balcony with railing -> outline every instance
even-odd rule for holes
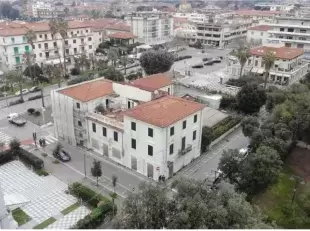
[[[187,147],[178,151],[178,155],[181,156],[183,156],[188,153],[192,150],[192,145],[188,145]]]

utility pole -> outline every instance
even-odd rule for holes
[[[86,172],[86,153],[84,150],[84,177],[85,179],[87,175]]]
[[[292,180],[295,180],[295,185],[293,191],[292,199],[291,201],[291,205],[293,205],[296,195],[296,192],[299,184],[303,184],[305,183],[303,179],[303,178],[300,177],[295,175],[293,175],[289,178]]]

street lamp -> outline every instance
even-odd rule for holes
[[[290,178],[290,180],[295,180],[295,185],[293,191],[292,199],[291,201],[291,205],[293,204],[295,199],[296,195],[297,188],[299,184],[305,184],[304,180],[302,180],[304,179],[300,177],[295,175],[292,175]]]

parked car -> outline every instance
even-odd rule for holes
[[[206,57],[201,60],[204,62],[211,60],[211,58],[208,58]]]
[[[192,68],[203,68],[203,63],[198,63],[200,64],[193,65]]]
[[[215,57],[212,61],[215,63],[221,63],[222,59],[218,57],[216,59]]]
[[[69,154],[65,150],[61,149],[57,152],[53,152],[53,156],[57,159],[63,162],[67,162],[71,160],[71,158]]]
[[[7,118],[9,122],[16,125],[17,126],[22,126],[26,124],[27,120],[22,117],[17,113],[12,113],[8,115]]]
[[[30,92],[37,92],[42,90],[37,86],[33,86],[35,87],[30,88],[29,91]]]
[[[29,93],[29,90],[27,89],[22,89],[23,96],[24,95]],[[19,96],[21,93],[22,92],[18,91],[14,94],[17,96]]]
[[[213,60],[210,60],[206,62],[205,61],[204,65],[213,65],[214,61],[213,63]]]

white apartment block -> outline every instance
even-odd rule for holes
[[[267,24],[273,28],[269,31],[270,37],[269,35],[268,43],[273,44],[278,44],[283,45],[287,47],[298,48],[302,48],[306,52],[310,52],[310,42],[309,38],[310,34],[310,18],[306,18],[291,16],[276,16],[273,23]]]
[[[134,12],[125,18],[131,26],[131,32],[138,37],[138,41],[150,45],[164,43],[173,40],[173,17],[169,13],[163,12],[151,11],[149,12]]]
[[[281,4],[265,3],[257,3],[254,8],[257,9],[267,10],[272,11],[288,11],[286,12],[293,10],[295,8],[294,4]]]
[[[170,177],[184,166],[200,155],[202,120],[202,112],[204,105],[177,97],[172,96],[174,89],[170,78],[162,73],[136,80],[130,83],[115,83],[102,78],[53,91],[51,95],[53,111],[55,133],[57,137],[71,144],[84,146],[100,155],[108,157],[112,160],[154,180],[158,180],[160,176]],[[96,108],[100,103],[105,109],[103,113],[96,112]]]
[[[2,55],[0,69],[4,71],[15,69],[24,69],[26,65],[24,58],[24,54],[31,51],[34,55],[34,62],[41,66],[48,64],[58,64],[65,61],[69,65],[74,62],[74,57],[77,57],[84,53],[89,57],[93,55],[99,43],[99,37],[100,35],[93,33],[91,25],[85,22],[68,21],[68,30],[67,37],[63,43],[59,33],[53,38],[49,27],[48,22],[29,23],[13,23],[3,24],[2,28],[0,28],[0,52]],[[26,34],[28,30],[33,30],[36,34],[33,50],[26,38]],[[65,50],[65,60],[63,53]]]
[[[303,77],[307,73],[308,69],[308,62],[305,61],[303,55],[304,53],[302,49],[295,48],[281,47],[274,47],[260,46],[262,47],[257,47],[250,50],[251,57],[247,61],[245,65],[243,70],[243,74],[251,73],[257,75],[264,76],[265,69],[263,61],[263,56],[268,52],[272,52],[275,56],[277,58],[274,64],[269,73],[269,77],[268,81],[273,83],[280,84],[290,84],[297,81]],[[228,63],[227,69],[228,73],[234,76],[239,76],[241,68],[238,61],[233,61]]]
[[[246,39],[248,43],[253,44],[259,45],[266,44],[268,39],[270,35],[268,31],[272,28],[271,27],[267,25],[259,25],[257,26],[256,26],[248,28],[247,35]]]

